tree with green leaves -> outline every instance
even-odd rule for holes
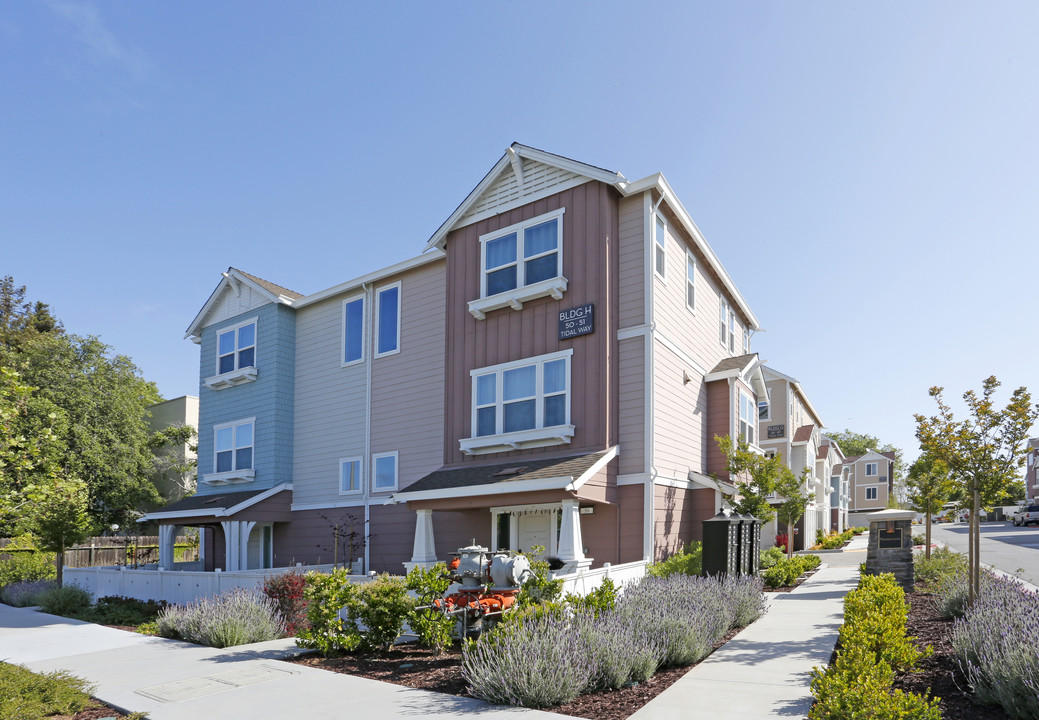
[[[0,348],[9,349],[17,349],[31,344],[33,340],[41,336],[61,334],[63,330],[61,323],[52,314],[48,305],[38,301],[33,303],[26,300],[26,286],[16,286],[12,276],[8,275],[0,279]]]
[[[1000,384],[994,375],[983,381],[981,395],[970,389],[962,395],[968,410],[968,418],[958,421],[943,397],[943,388],[935,386],[929,392],[939,406],[937,414],[929,417],[916,413],[916,435],[922,451],[945,465],[956,483],[970,501],[969,539],[969,602],[973,603],[980,591],[980,511],[983,506],[991,506],[1016,478],[1025,461],[1024,446],[1031,427],[1039,416],[1039,405],[1033,405],[1030,394],[1025,387],[1016,388],[1005,408],[999,409],[995,406],[994,395]]]
[[[178,499],[192,495],[196,490],[197,458],[185,453],[185,448],[197,454],[197,431],[192,425],[174,424],[156,431],[147,442],[153,456],[153,477],[159,489],[171,499]]]
[[[930,559],[931,551],[932,515],[948,501],[954,489],[954,485],[947,466],[941,461],[925,453],[919,456],[911,466],[907,475],[907,484],[910,502],[914,510],[925,515],[925,556]]]
[[[808,466],[804,468],[800,476],[796,475],[792,470],[784,465],[782,470],[776,482],[776,493],[781,500],[776,511],[777,519],[786,526],[788,535],[787,550],[788,557],[792,557],[794,541],[794,528],[803,515],[811,499],[811,494],[806,490],[811,472]],[[806,537],[804,544],[806,548],[814,541]]]
[[[26,488],[24,494],[29,503],[20,526],[22,530],[33,533],[42,549],[56,553],[56,575],[59,586],[63,584],[65,550],[90,536],[92,526],[87,511],[88,494],[86,484],[79,480],[51,474]]]

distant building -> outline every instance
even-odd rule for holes
[[[162,497],[168,502],[176,502],[185,496],[194,493],[196,486],[196,471],[194,467],[189,470],[184,469],[189,462],[196,459],[196,452],[192,448],[192,443],[187,442],[174,448],[167,449],[157,456],[159,463],[152,480]],[[197,430],[199,418],[199,397],[186,395],[149,406],[151,416],[149,423],[151,430],[156,432],[172,426],[190,426]]]
[[[1030,504],[1039,500],[1039,438],[1032,438],[1027,441],[1026,469],[1024,481],[1025,487],[1025,495]]]

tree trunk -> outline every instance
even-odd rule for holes
[[[56,578],[58,587],[63,587],[64,552],[63,548],[56,553]]]
[[[926,505],[925,530],[925,557],[930,560],[931,554],[931,503],[929,500]]]
[[[974,597],[980,596],[980,510],[980,492],[975,485],[972,514],[975,529],[973,541],[974,541]]]
[[[968,519],[968,607],[973,605],[976,598],[975,591],[974,577],[975,569],[975,545],[973,540],[974,528],[973,524],[974,520],[973,513]]]

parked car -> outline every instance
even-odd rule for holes
[[[1019,507],[1014,513],[1012,520],[1014,526],[1026,526],[1032,523],[1039,525],[1039,504],[1024,506]]]

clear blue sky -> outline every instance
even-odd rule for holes
[[[666,175],[766,328],[753,345],[774,368],[799,378],[828,427],[872,433],[916,456],[912,412],[933,410],[927,387],[943,384],[952,399],[993,373],[1009,388],[1028,384],[1038,394],[1035,278],[1039,221],[1039,4],[1032,2],[366,2],[86,2],[53,0],[3,4],[0,23],[0,270],[53,308],[71,333],[94,334],[135,360],[166,397],[198,393],[198,350],[182,334],[229,264],[307,294],[421,252],[425,242],[513,140],[641,178],[658,170]]]

